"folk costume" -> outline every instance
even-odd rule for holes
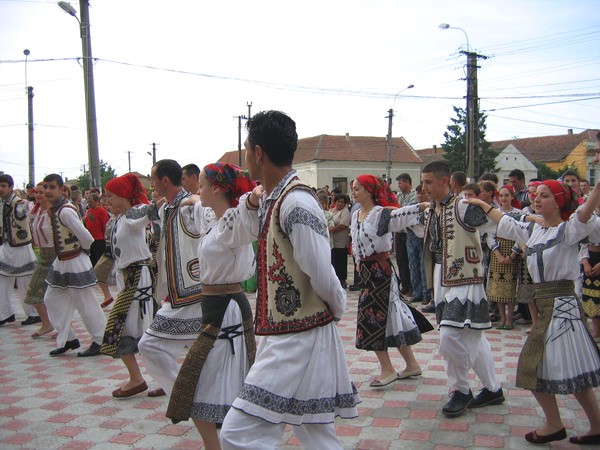
[[[33,241],[37,246],[39,250],[39,257],[28,287],[24,301],[27,305],[43,304],[45,294],[48,286],[46,279],[51,266],[56,257],[56,252],[54,248],[50,211],[50,209],[43,211],[37,204],[30,213],[31,227]]]
[[[251,243],[258,235],[257,266],[258,289],[254,332],[260,336],[255,362],[245,380],[241,391],[225,419],[220,437],[223,449],[253,448],[277,448],[286,424],[295,425],[294,432],[307,448],[342,448],[335,434],[334,417],[352,418],[357,416],[356,404],[360,401],[356,390],[350,379],[341,340],[334,321],[343,315],[347,299],[330,262],[327,227],[322,209],[310,188],[298,180],[295,171],[290,171],[268,196],[264,193],[258,209],[250,209],[243,196],[237,209],[229,211],[219,223],[219,241],[230,246]]]
[[[582,304],[585,315],[589,318],[600,319],[600,275],[585,275],[584,273],[582,292]],[[591,266],[593,267],[600,262],[600,251],[596,251],[599,246],[600,248],[600,242],[592,242],[594,243],[583,244],[579,254],[580,259],[587,258]],[[596,248],[596,250],[590,250],[590,246]]]
[[[539,318],[533,326],[519,358],[516,383],[518,387],[548,394],[570,394],[580,392],[587,388],[600,386],[600,356],[598,348],[585,324],[580,301],[575,292],[574,284],[580,274],[578,260],[579,242],[596,230],[598,218],[594,216],[586,223],[579,222],[577,212],[570,217],[568,212],[562,212],[564,222],[556,226],[545,227],[538,224],[518,222],[507,216],[502,217],[498,225],[498,235],[513,239],[526,245],[527,266],[535,287],[534,302],[539,311]],[[541,182],[550,189],[561,208],[570,202],[571,190],[563,188],[562,183],[552,180]]]
[[[485,388],[496,393],[499,388],[494,371],[493,359],[490,345],[482,331],[491,328],[489,305],[483,283],[482,254],[479,230],[483,233],[495,234],[495,224],[487,220],[485,214],[481,208],[466,204],[451,191],[441,201],[441,212],[439,216],[435,211],[436,204],[433,200],[426,216],[424,243],[425,249],[425,265],[428,288],[433,288],[436,316],[440,331],[440,342],[439,351],[445,362],[450,389],[470,396],[468,372],[473,369]]]
[[[399,207],[391,192],[387,195],[382,195],[383,190],[389,190],[388,186],[372,175],[361,175],[357,179],[375,198],[376,204],[363,220],[359,220],[359,211],[353,213],[351,231],[354,258],[360,262],[360,275],[363,288],[359,296],[357,322],[356,348],[372,351],[384,351],[391,347],[414,345],[422,340],[421,333],[411,310],[402,299],[398,278],[390,259],[390,253],[392,246],[392,232],[398,232],[418,223],[420,209],[418,205],[414,205],[396,209],[384,208],[388,206]]]
[[[27,289],[36,264],[36,258],[31,245],[32,240],[27,202],[19,197],[13,192],[8,199],[0,201],[0,320],[4,321],[15,314],[11,301],[12,292],[16,281],[25,314],[29,317],[38,315],[33,306],[24,303]]]
[[[106,323],[106,318],[97,300],[93,286],[97,283],[97,279],[93,271],[89,257],[83,250],[88,249],[93,241],[93,237],[85,227],[75,207],[65,199],[61,199],[51,207],[51,222],[54,248],[57,256],[51,266],[46,279],[48,286],[44,299],[48,312],[49,317],[58,334],[56,341],[58,347],[64,347],[67,341],[74,341],[77,337],[70,324],[76,309],[79,313],[91,337],[94,344],[101,345]]]
[[[112,225],[109,244],[117,269],[117,285],[120,291],[110,312],[101,349],[102,353],[115,358],[126,355],[139,353],[138,342],[152,322],[154,306],[152,274],[149,267],[151,254],[146,241],[146,229],[148,218],[144,211],[140,211],[140,205],[149,204],[144,189],[136,175],[127,174],[123,176],[111,179],[104,188],[122,198],[129,199],[132,206],[123,214],[116,217]]]
[[[200,333],[202,326],[202,317],[200,301],[202,296],[202,290],[200,280],[200,271],[197,253],[200,235],[194,222],[193,207],[180,207],[180,202],[191,195],[182,188],[172,202],[164,205],[158,211],[154,203],[140,207],[139,212],[147,215],[149,219],[159,221],[161,225],[161,235],[156,257],[158,273],[156,287],[158,301],[162,302],[162,306],[157,312],[152,323],[148,328],[139,343],[140,352],[148,371],[166,393],[170,394],[180,368],[177,360],[186,347],[192,345]],[[204,223],[209,224],[211,219],[207,217]]]
[[[200,237],[198,256],[203,287],[202,310],[202,330],[199,337],[189,350],[175,383],[166,416],[176,423],[191,418],[207,422],[222,423],[233,402],[239,393],[247,373],[255,358],[256,348],[251,307],[241,287],[241,282],[248,279],[255,271],[253,247],[250,243],[230,247],[218,241],[216,229],[233,232],[225,223],[225,217],[205,223],[206,217],[211,217],[200,203],[195,203],[194,215]],[[234,199],[233,206],[237,206],[237,198],[255,187],[244,172],[236,166],[217,163],[206,166],[203,171],[209,181]]]

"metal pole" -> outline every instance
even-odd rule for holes
[[[247,102],[248,110],[248,120],[250,120],[252,116],[251,117],[251,112],[252,102]]]
[[[34,151],[34,132],[33,109],[33,87],[29,86],[27,87],[28,95],[28,128],[29,150],[29,183],[35,187],[35,174]]]
[[[88,150],[88,156],[90,168],[90,179],[91,187],[101,187],[100,168],[96,114],[93,68],[89,14],[89,5],[88,0],[80,0],[80,11],[81,17],[80,26],[82,43],[83,59],[84,81],[86,109]]]
[[[387,119],[388,117],[388,123],[387,146],[387,155],[386,174],[387,182],[390,183],[391,181],[391,176],[392,158],[391,154],[392,136],[392,127],[394,111],[393,109],[389,109]]]

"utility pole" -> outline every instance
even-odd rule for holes
[[[128,170],[129,168],[128,172],[131,173],[131,151],[127,151],[128,155]]]
[[[153,143],[149,145],[152,145],[152,153],[148,152],[147,153],[147,154],[152,156],[152,160],[153,166],[156,162],[156,146],[161,144]]]
[[[478,64],[477,62],[478,58],[487,59],[487,57],[476,53],[468,51],[469,52],[460,52],[467,55],[467,107],[466,111],[467,115],[466,132],[466,174],[472,183],[481,173],[481,156],[479,126],[479,107],[477,74]]]
[[[28,95],[28,132],[29,154],[29,183],[35,187],[35,174],[34,151],[34,132],[33,109],[33,87],[29,86],[27,87]]]
[[[242,120],[242,119],[246,120],[248,119],[245,115],[241,115],[239,116],[235,116],[233,117],[238,119],[238,166],[242,168],[242,154],[241,150],[242,146],[241,138]],[[252,105],[249,105],[249,109],[250,107]]]
[[[391,154],[392,138],[392,128],[394,112],[393,109],[389,109],[387,119],[388,117],[388,131],[386,139],[387,149],[386,177],[386,181],[391,184],[391,178],[392,158]]]
[[[249,120],[252,116],[251,117],[251,112],[252,102],[247,102],[248,110],[248,114],[247,119]]]

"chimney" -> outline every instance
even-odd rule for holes
[[[573,129],[568,129],[567,132],[570,136],[571,135],[573,134]]]
[[[436,154],[437,152],[437,145],[434,144],[433,147],[433,154]]]

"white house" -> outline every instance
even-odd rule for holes
[[[534,164],[527,159],[514,145],[510,144],[501,151],[495,159],[495,166],[498,170],[496,173],[499,179],[499,184],[504,184],[508,182],[508,176],[511,171],[515,169],[520,169],[525,175],[525,181],[537,177],[537,169]]]

